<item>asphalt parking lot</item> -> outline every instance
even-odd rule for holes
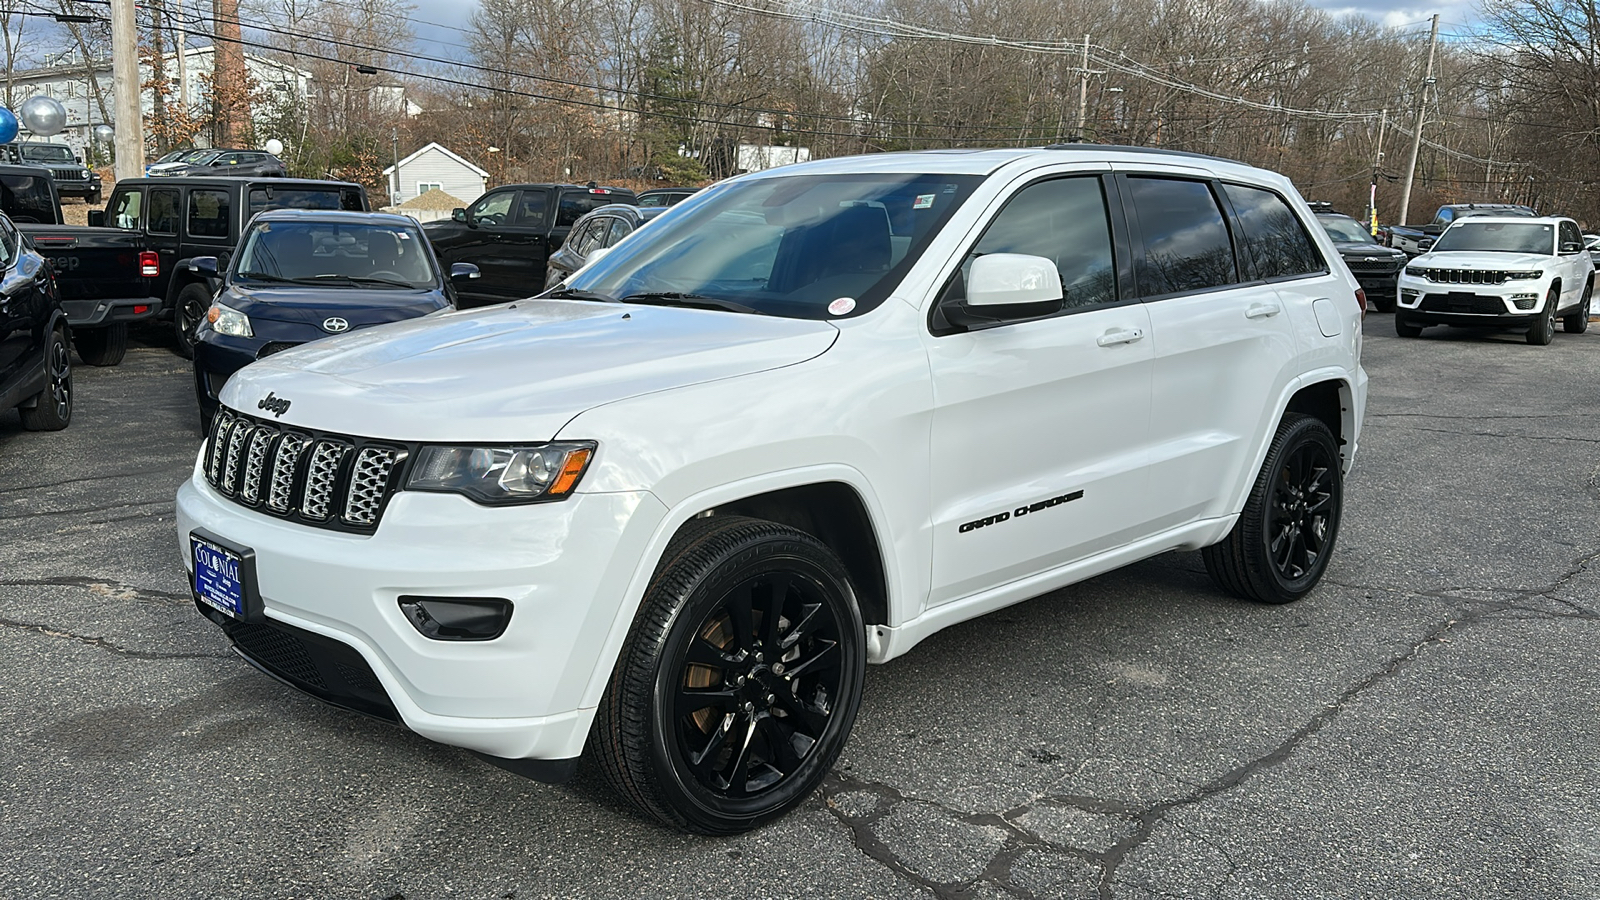
[[[1390,315],[1366,321],[1370,405],[1333,568],[1314,595],[1290,607],[1252,607],[1212,590],[1196,553],[1169,554],[943,632],[897,661],[869,670],[864,704],[849,746],[825,788],[785,820],[738,839],[702,839],[665,831],[634,815],[587,774],[559,788],[522,780],[456,751],[301,696],[249,668],[192,606],[180,559],[171,501],[200,444],[189,372],[162,331],[143,331],[120,368],[77,368],[78,412],[65,433],[24,433],[15,412],[0,413],[0,778],[0,897],[498,898],[577,897],[1593,898],[1600,895],[1600,578],[1591,564],[1600,548],[1600,330],[1531,348],[1520,337],[1429,328],[1422,340],[1395,339]]]

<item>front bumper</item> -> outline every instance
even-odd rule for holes
[[[615,624],[635,566],[665,509],[648,493],[576,494],[566,501],[507,508],[486,508],[454,495],[399,491],[386,509],[376,534],[357,536],[284,522],[238,505],[211,490],[197,470],[177,495],[178,538],[186,569],[192,573],[188,536],[198,528],[253,551],[266,627],[277,633],[234,637],[245,657],[296,687],[307,689],[308,678],[272,664],[258,646],[286,635],[301,643],[332,642],[313,655],[313,671],[338,666],[339,647],[360,658],[371,678],[344,659],[348,675],[325,679],[321,699],[399,722],[427,738],[500,758],[566,760],[579,756],[595,710],[582,705]],[[514,605],[505,633],[491,641],[455,642],[425,639],[403,615],[398,603],[401,595],[505,598]]]
[[[1407,321],[1418,324],[1445,324],[1461,326],[1524,327],[1536,321],[1544,309],[1547,298],[1552,283],[1548,278],[1511,280],[1499,285],[1460,285],[1435,283],[1422,278],[1401,274],[1397,310],[1403,313]]]

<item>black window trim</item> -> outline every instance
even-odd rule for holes
[[[1214,179],[1214,194],[1220,197],[1224,204],[1225,217],[1230,221],[1230,231],[1235,233],[1235,243],[1236,257],[1242,261],[1247,258],[1252,279],[1248,284],[1281,284],[1304,279],[1324,277],[1332,273],[1325,255],[1293,204],[1279,192],[1265,185],[1230,179]],[[1306,240],[1322,263],[1322,267],[1314,271],[1287,276],[1261,277],[1254,256],[1242,234],[1242,220],[1234,208],[1226,190],[1228,185],[1260,191],[1272,195],[1284,205],[1299,225]],[[1232,227],[1237,223],[1239,227]]]
[[[985,331],[1013,325],[1037,322],[1134,305],[1140,302],[1133,290],[1133,276],[1130,238],[1126,218],[1122,215],[1121,192],[1114,173],[1099,169],[1085,169],[1051,172],[1029,180],[1005,196],[997,210],[984,222],[982,228],[953,259],[954,264],[939,282],[926,316],[926,326],[933,337],[941,337]],[[1009,205],[1020,194],[1038,184],[1067,178],[1095,178],[1099,181],[1107,215],[1118,296],[1115,301],[1084,307],[1064,307],[1058,311],[1042,315],[1003,319],[987,325],[959,326],[945,321],[940,309],[967,257]]]

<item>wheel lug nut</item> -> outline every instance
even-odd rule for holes
[[[740,686],[744,685],[746,682],[746,676],[740,674],[736,679],[736,684]]]
[[[771,667],[772,673],[779,675],[783,675],[785,671],[785,666],[781,663],[776,663]]]

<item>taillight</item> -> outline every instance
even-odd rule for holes
[[[1367,312],[1368,308],[1368,304],[1364,289],[1358,287],[1355,293],[1355,297],[1357,301],[1363,319]]]
[[[157,252],[153,251],[142,251],[139,256],[139,264],[142,277],[157,277],[160,273],[159,256]]]

